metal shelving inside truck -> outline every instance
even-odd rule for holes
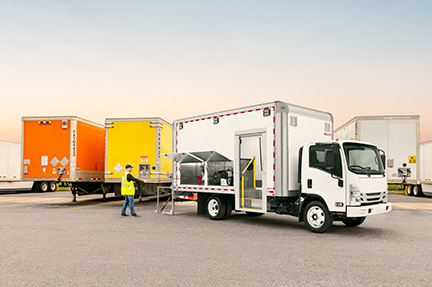
[[[222,219],[228,217],[233,210],[252,215],[260,215],[271,212],[296,216],[313,232],[325,232],[332,224],[333,220],[341,220],[348,226],[361,225],[367,216],[389,212],[393,207],[387,201],[387,184],[382,159],[385,155],[373,144],[351,141],[336,142],[332,140],[333,126],[333,116],[329,113],[276,101],[268,103],[177,120],[173,123],[173,153],[164,155],[173,160],[174,181],[172,186],[174,197],[188,198],[197,193],[198,214],[206,214],[211,219]]]

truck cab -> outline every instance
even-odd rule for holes
[[[300,163],[299,178],[301,193],[300,220],[305,222],[306,226],[313,232],[325,232],[332,224],[333,220],[341,220],[348,226],[356,226],[364,222],[366,216],[390,212],[392,208],[391,204],[386,202],[388,198],[387,187],[387,180],[385,170],[385,154],[374,145],[366,142],[354,141],[326,141],[324,142],[311,142],[301,147],[299,158]]]

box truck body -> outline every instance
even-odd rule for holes
[[[156,184],[171,183],[172,163],[168,158],[161,156],[161,153],[172,153],[172,125],[161,118],[107,118],[105,122],[106,133],[105,146],[105,183],[109,183],[113,184],[116,195],[120,195],[120,185],[126,164],[131,164],[134,168],[131,174],[145,182],[144,189],[145,193],[155,193]]]
[[[33,182],[21,182],[21,144],[8,142],[0,141],[0,192],[12,191],[31,190]]]
[[[222,219],[228,217],[232,210],[243,211],[251,215],[256,215],[273,212],[298,216],[312,232],[325,232],[334,220],[342,220],[348,225],[358,225],[364,221],[365,216],[391,211],[391,204],[387,204],[386,178],[383,170],[367,176],[363,170],[360,174],[346,170],[345,159],[343,149],[355,150],[355,148],[370,150],[372,155],[379,156],[375,146],[355,142],[339,143],[332,140],[333,130],[333,118],[331,114],[278,101],[269,103],[177,120],[173,123],[173,154],[163,154],[173,160],[174,181],[172,187],[175,194],[181,198],[190,198],[192,194],[197,194],[198,214],[206,214],[212,219]],[[331,163],[327,162],[329,170],[324,167],[324,155],[338,160],[337,166],[330,167]]]
[[[419,116],[360,116],[354,118],[338,128],[335,132],[335,138],[343,140],[360,140],[370,142],[374,144],[379,148],[385,151],[387,158],[386,166],[388,183],[393,183],[400,184],[403,182],[409,185],[414,185],[419,183],[419,177],[420,167],[418,159],[419,153]]]
[[[26,181],[34,181],[39,183],[40,189],[44,190],[46,187],[46,183],[54,183],[59,180],[71,183],[102,182],[104,178],[104,154],[105,130],[103,126],[75,116],[68,117],[23,117],[22,122],[23,126],[22,131],[22,152],[23,156],[22,169],[22,178]]]

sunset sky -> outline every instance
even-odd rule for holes
[[[142,1],[27,0],[0,0],[0,141],[21,142],[21,116],[75,115],[100,123],[109,117],[161,117],[170,122],[174,119],[277,100],[330,112],[334,115],[336,128],[357,115],[421,115],[421,141],[432,140],[431,0],[319,0],[315,1],[267,0],[175,0]]]

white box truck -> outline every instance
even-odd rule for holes
[[[21,144],[8,142],[0,141],[0,192],[13,192],[20,191],[31,190],[34,182],[21,182]]]
[[[211,219],[222,219],[228,217],[233,210],[246,212],[249,216],[260,215],[271,212],[296,216],[313,232],[324,232],[332,225],[333,221],[341,220],[348,226],[356,226],[364,222],[366,216],[390,212],[393,206],[387,202],[387,191],[386,178],[382,161],[383,156],[374,144],[352,141],[337,142],[332,140],[333,118],[331,114],[278,101],[274,102],[177,120],[173,124],[173,153],[164,155],[173,160],[174,181],[172,186],[174,195],[184,198],[190,198],[197,194],[198,214],[206,214]]]
[[[367,141],[375,144],[386,153],[387,159],[386,168],[388,184],[404,184],[409,195],[416,191],[414,187],[419,184],[420,165],[418,160],[420,148],[419,116],[415,115],[403,116],[359,116],[355,117],[335,130],[335,138],[343,140],[358,140]]]
[[[432,141],[428,141],[420,144],[420,156],[419,160],[420,164],[420,177],[418,185],[413,186],[412,191],[409,195],[421,196],[425,195],[432,196]]]

